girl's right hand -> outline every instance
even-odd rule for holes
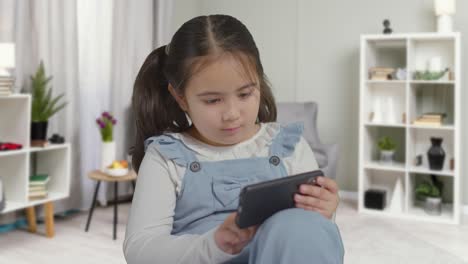
[[[235,222],[235,220],[237,213],[235,212],[228,216],[224,222],[219,226],[214,235],[215,241],[218,247],[223,251],[229,254],[236,254],[240,253],[245,246],[249,243],[254,236],[257,230],[257,226],[253,226],[248,228],[242,229],[238,228]]]

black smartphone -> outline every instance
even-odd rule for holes
[[[277,179],[262,182],[246,186],[241,190],[239,198],[239,204],[237,210],[236,224],[240,228],[245,228],[251,226],[260,224],[269,217],[279,211],[282,210],[295,207],[294,194],[298,192],[299,186],[303,184],[315,184],[316,177],[323,176],[323,172],[320,170],[314,170],[316,171],[307,172],[291,176],[288,176]]]

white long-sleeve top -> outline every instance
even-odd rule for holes
[[[226,253],[219,249],[215,242],[214,237],[215,228],[202,235],[171,235],[174,218],[177,195],[179,194],[186,168],[179,165],[161,155],[155,147],[150,144],[147,149],[139,170],[136,188],[133,199],[123,247],[126,260],[130,264],[163,263],[222,263],[236,256]],[[201,142],[185,133],[176,133],[170,135],[181,140],[189,149],[193,150],[200,161],[217,161],[242,158],[259,157],[267,157],[269,153],[269,148],[273,140],[280,130],[280,125],[276,123],[264,123],[253,137],[245,141],[232,146],[224,147],[216,147]],[[288,175],[296,174],[317,169],[319,169],[313,153],[306,140],[302,136],[292,155],[283,159]]]

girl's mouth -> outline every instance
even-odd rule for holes
[[[223,129],[223,131],[230,133],[232,133],[236,132],[240,129],[240,125],[239,127],[236,127]]]

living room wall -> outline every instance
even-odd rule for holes
[[[395,33],[422,32],[435,32],[435,19],[432,0],[416,0],[412,1],[398,0],[391,1],[373,0],[340,1],[336,0],[320,1],[295,0],[291,1],[243,0],[236,1],[220,0],[204,0],[190,1],[176,0],[174,9],[175,15],[173,25],[174,30],[187,20],[194,16],[218,13],[233,15],[243,21],[251,31],[258,45],[265,70],[273,85],[275,95],[278,101],[315,101],[319,103],[319,117],[318,124],[320,136],[324,142],[337,142],[340,147],[340,159],[337,178],[341,190],[357,191],[358,153],[359,48],[360,34],[378,34],[382,32],[382,20],[388,18],[391,22],[391,27]],[[468,1],[457,1],[457,13],[455,17],[455,30],[462,32],[462,50],[468,50],[468,42],[463,41],[463,36],[468,36]],[[463,182],[464,203],[468,205],[468,179]],[[463,52],[462,67],[467,68],[468,54]],[[468,123],[468,118],[465,114],[461,119],[464,124],[462,134]],[[467,149],[468,141],[464,141],[461,156],[466,157],[463,149]],[[463,77],[462,88],[467,83]],[[462,90],[463,99],[468,95]]]

